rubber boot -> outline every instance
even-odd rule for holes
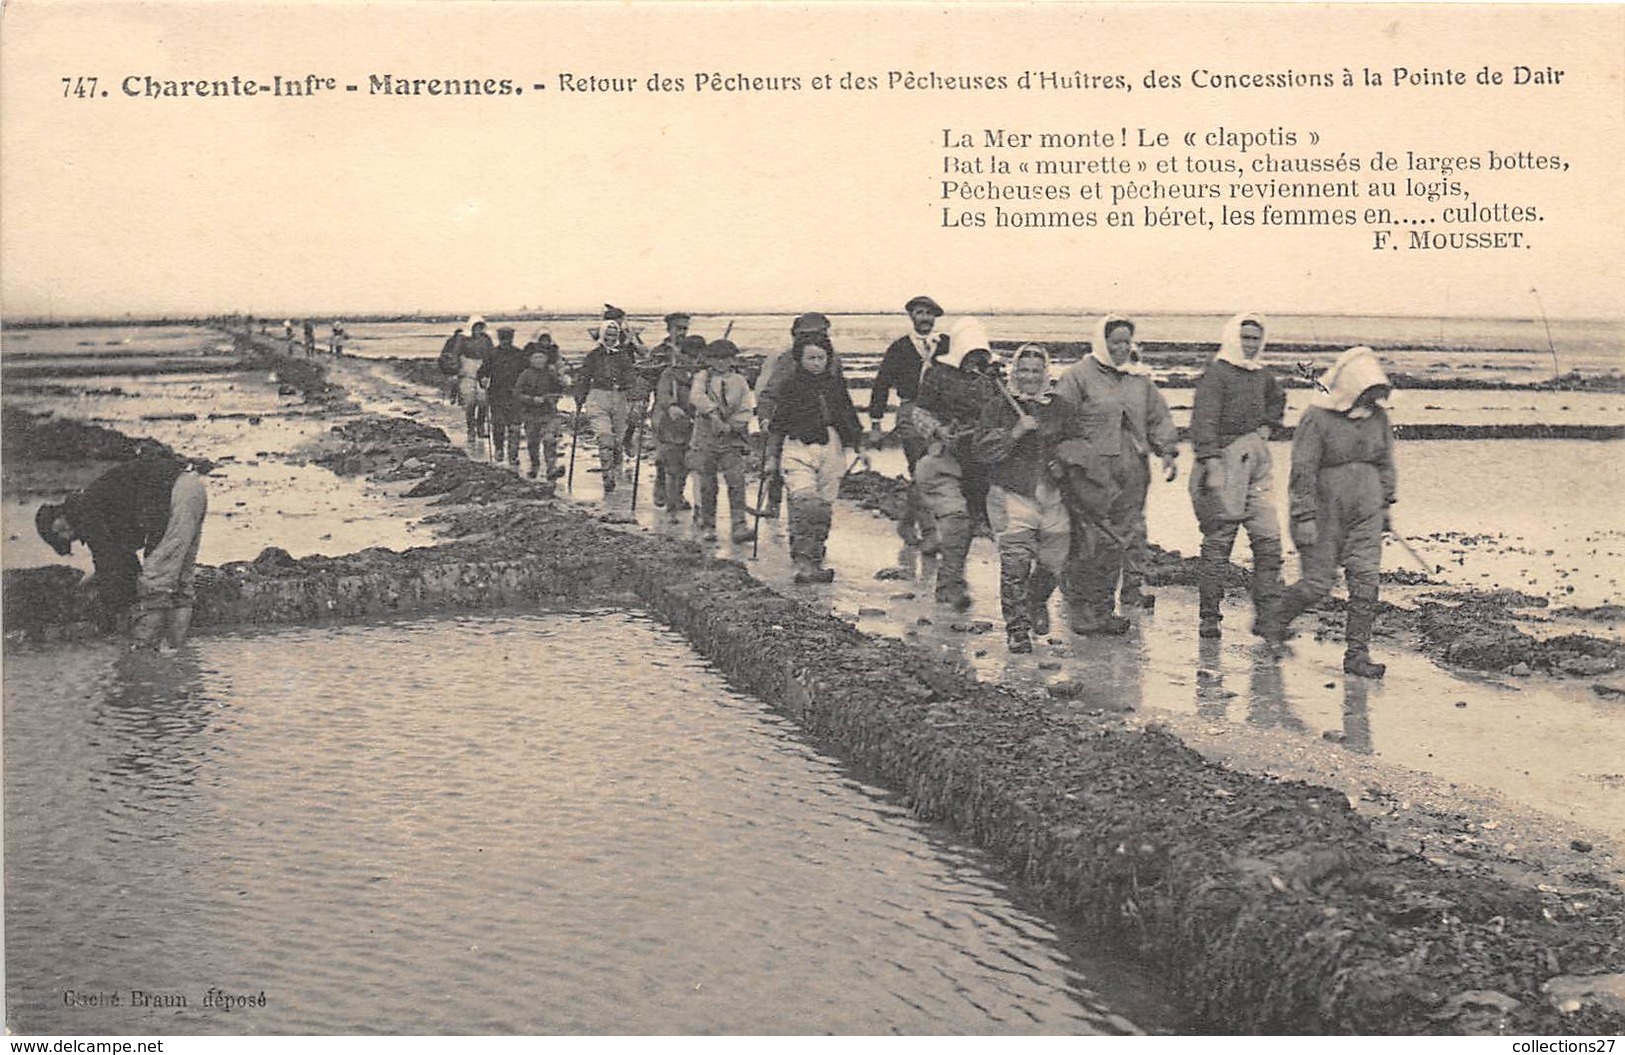
[[[769,475],[767,483],[767,491],[765,504],[761,512],[763,517],[770,519],[778,519],[781,514],[784,489],[783,478],[781,474],[774,472]]]
[[[789,529],[791,554],[796,568],[795,582],[800,584],[833,582],[834,572],[823,565],[827,535],[832,521],[832,507],[811,494],[793,495],[789,497]]]
[[[1030,634],[1030,584],[1033,560],[1029,553],[1019,552],[1000,552],[1000,594],[1001,614],[1005,622],[1008,634]]]
[[[688,474],[686,468],[679,467],[668,474],[667,488],[666,488],[668,507],[674,514],[691,510],[693,506],[684,496]]]
[[[917,546],[921,540],[918,513],[918,498],[911,483],[905,493],[905,507],[902,515],[897,522],[896,529],[905,546]]]
[[[1131,566],[1125,561],[1122,577],[1120,595],[1120,605],[1125,608],[1154,609],[1156,601],[1155,595],[1146,592],[1143,588],[1143,573],[1138,566]]]
[[[147,609],[136,613],[131,628],[132,647],[139,649],[155,649],[165,628],[167,612],[162,609]]]
[[[652,489],[652,502],[655,507],[662,508],[666,506],[666,491],[665,487],[666,473],[657,468]]]
[[[1254,613],[1252,632],[1267,641],[1279,641],[1282,635],[1280,626],[1282,549],[1279,539],[1261,539],[1253,543],[1254,566],[1252,580],[1252,594]]]
[[[1299,583],[1283,590],[1276,605],[1271,629],[1276,636],[1271,639],[1276,645],[1285,642],[1291,635],[1291,625],[1294,620],[1312,607],[1305,591]]]
[[[1051,630],[1051,620],[1049,610],[1049,600],[1057,585],[1057,579],[1054,573],[1041,565],[1034,565],[1028,583],[1028,594],[1027,603],[1029,624],[1034,637],[1047,637]]]
[[[1210,640],[1221,637],[1222,603],[1225,592],[1225,577],[1228,561],[1221,561],[1211,556],[1205,556],[1199,559],[1198,572],[1199,610],[1199,636]]]
[[[1371,660],[1369,650],[1370,639],[1375,617],[1375,597],[1351,595],[1347,609],[1345,631],[1346,649],[1343,662],[1344,672],[1367,678],[1382,678],[1386,671],[1386,666]]]
[[[940,559],[937,572],[936,600],[961,611],[969,609],[972,603],[965,579],[965,567],[972,540],[972,531],[969,517],[963,513],[956,513],[938,518],[938,532],[940,540]]]
[[[187,638],[193,615],[193,607],[189,605],[182,605],[171,609],[166,620],[165,632],[169,644],[175,648],[181,647]]]
[[[1097,551],[1096,558],[1081,565],[1078,571],[1075,588],[1076,596],[1072,614],[1072,631],[1080,635],[1120,635],[1126,633],[1131,624],[1128,619],[1115,614],[1115,588],[1121,565],[1108,554],[1105,561]]]
[[[748,524],[744,509],[730,509],[730,515],[731,527],[730,538],[732,542],[737,543],[749,542],[756,538],[756,530]]]

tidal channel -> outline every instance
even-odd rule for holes
[[[98,644],[10,654],[4,666],[6,965],[8,1027],[19,1034],[366,1033],[1131,1033],[1177,1029],[1174,1011],[1136,971],[1095,955],[996,879],[991,864],[807,743],[796,727],[757,699],[737,693],[678,636],[638,612],[602,611],[501,615],[204,636],[175,656],[143,657]]]

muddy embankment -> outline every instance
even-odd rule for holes
[[[1625,1005],[1607,994],[1625,961],[1625,895],[1607,886],[1534,889],[1470,870],[1444,869],[1414,853],[1389,848],[1338,791],[1254,777],[1212,765],[1168,734],[1128,731],[1115,719],[1063,710],[1046,699],[986,684],[901,642],[870,637],[840,619],[780,596],[736,562],[716,559],[686,540],[612,527],[501,469],[466,459],[435,430],[410,422],[363,419],[335,436],[336,466],[417,481],[446,501],[441,527],[456,540],[432,548],[294,560],[272,550],[258,560],[212,570],[200,583],[199,627],[560,600],[600,605],[606,597],[631,596],[679,630],[738,685],[783,709],[820,743],[880,782],[904,792],[923,819],[946,822],[985,847],[1061,915],[1144,959],[1188,1011],[1195,1030],[1230,1032],[1613,1034],[1625,1029]]]

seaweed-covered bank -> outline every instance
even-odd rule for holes
[[[987,847],[1061,913],[1132,950],[1161,972],[1201,1029],[1244,1032],[1428,1032],[1615,1033],[1625,1027],[1618,972],[1625,961],[1625,901],[1617,890],[1546,891],[1436,865],[1386,846],[1338,791],[1248,776],[1207,763],[1173,737],[1058,711],[1044,699],[981,683],[905,644],[871,637],[838,619],[778,595],[734,562],[714,559],[680,539],[622,530],[549,498],[544,489],[462,455],[436,430],[405,421],[362,418],[335,436],[344,468],[410,478],[446,504],[442,527],[454,540],[436,547],[295,560],[277,552],[200,574],[199,625],[290,621],[519,603],[535,598],[600,601],[621,594],[660,614],[741,686],[780,707],[827,747],[908,795],[921,816],[949,823]],[[13,628],[14,576],[7,575],[7,627]]]

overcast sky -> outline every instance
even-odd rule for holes
[[[590,308],[607,299],[637,307],[891,309],[922,288],[966,308],[1221,311],[1533,315],[1539,298],[1552,316],[1621,316],[1625,25],[1620,8],[1176,7],[837,5],[280,4],[271,6],[11,2],[4,13],[0,163],[0,267],[6,316],[242,311],[258,314]],[[986,184],[985,129],[1130,136],[1110,149],[1005,152],[1005,160],[1111,158],[1132,165],[1176,162],[1175,184],[1269,178],[1186,173],[1184,159],[1358,159],[1361,197],[1350,202],[1224,201],[1256,212],[1252,230],[1144,227],[1145,200],[1118,205],[1139,221],[1132,231],[1105,227],[1109,203],[1077,198],[1083,186],[1120,177],[1071,176],[1072,201],[998,203],[1005,209],[1096,210],[1099,227],[1066,231],[995,228],[992,201],[942,199],[946,152],[985,169],[961,178]],[[1363,74],[1363,68],[1465,73],[1468,85],[1221,90],[1192,86],[1192,72]],[[123,92],[154,80],[302,77],[334,77],[340,87],[309,98],[146,99]],[[1375,250],[1372,226],[1260,229],[1263,208],[1389,206],[1395,216],[1395,249]],[[370,75],[398,78],[509,78],[525,94],[490,98],[370,95]],[[1406,154],[1487,155],[1560,156],[1566,171],[1407,172]],[[1516,249],[1410,250],[1411,229],[1519,234]],[[887,88],[888,72],[1008,77],[1004,91]],[[1016,88],[1023,71],[1126,76],[1134,91]],[[696,91],[700,74],[800,77],[800,92]],[[1538,221],[1444,223],[1441,208],[1502,203],[1538,211]],[[1559,84],[1478,86],[1482,67],[1564,71]],[[1365,198],[1376,150],[1401,158],[1396,199]],[[634,78],[634,93],[562,92],[560,75]],[[1472,197],[1431,202],[1403,193],[1406,180],[1458,180]],[[813,76],[876,75],[877,90],[813,89]],[[1274,132],[1297,141],[1228,150],[1202,140]],[[63,78],[96,77],[98,98],[63,97]],[[943,226],[943,208],[983,213],[988,227]],[[978,149],[944,151],[944,128],[973,134]],[[685,80],[683,93],[648,92],[654,73]],[[1146,88],[1151,72],[1181,78],[1181,88]],[[1141,128],[1169,146],[1139,148]]]

